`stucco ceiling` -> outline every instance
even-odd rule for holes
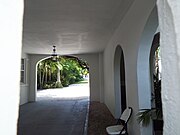
[[[23,29],[23,51],[32,54],[51,54],[53,45],[56,45],[58,54],[72,54],[91,53],[103,51],[107,43],[110,38],[130,6],[134,0],[25,0],[24,24]]]

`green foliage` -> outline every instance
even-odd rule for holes
[[[79,62],[79,59],[75,58],[71,58],[63,57],[61,59],[61,63],[63,66],[61,77],[62,83],[63,86],[67,86],[74,83],[82,80],[83,79],[83,75],[87,73],[87,68],[81,66]]]
[[[153,109],[141,109],[139,113],[136,115],[138,116],[137,121],[140,123],[142,123],[142,126],[148,126],[150,122],[150,120],[156,120],[154,119],[158,120],[162,120],[162,114],[160,109],[156,108],[151,108]]]
[[[141,122],[143,126],[147,126],[150,122],[150,120],[163,120],[162,106],[161,93],[161,82],[160,65],[161,65],[160,60],[161,60],[160,55],[160,47],[158,47],[155,52],[154,56],[154,60],[153,67],[154,65],[153,78],[153,82],[154,88],[152,94],[152,100],[151,100],[154,104],[155,107],[150,109],[141,109],[139,113],[137,114],[138,118],[137,119],[140,124]]]
[[[147,126],[150,122],[150,121],[152,114],[151,109],[143,109],[136,115],[138,116],[137,120],[140,124],[141,123],[141,121],[143,126]]]
[[[83,80],[83,76],[87,75],[89,72],[89,67],[87,63],[75,57],[69,56],[58,56],[57,59],[57,61],[53,61],[52,58],[49,58],[40,62],[37,67],[38,68],[37,75],[38,79],[37,83],[38,89],[59,88],[65,87],[69,86],[69,85],[80,81]]]
[[[140,124],[141,122],[143,126],[147,126],[150,122],[150,120],[162,120],[163,118],[162,107],[161,92],[161,80],[158,80],[160,79],[156,76],[158,75],[154,75],[154,93],[152,99],[152,101],[155,101],[155,106],[156,106],[155,108],[147,109],[141,109],[139,113],[137,114],[138,118],[137,119]]]

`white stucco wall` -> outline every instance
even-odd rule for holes
[[[29,58],[28,54],[26,54],[22,52],[21,58],[25,59],[25,72],[26,70],[25,77],[25,83],[20,83],[20,105],[22,105],[28,102],[29,98],[28,100],[29,96],[28,97],[29,93]]]
[[[152,87],[151,86],[153,85],[151,81],[150,66],[150,55],[153,39],[157,29],[158,25],[158,19],[157,12],[157,8],[155,7],[151,13],[147,21],[142,34],[140,41],[138,54],[137,65],[137,69],[138,89],[139,105],[139,109],[150,109],[151,107],[152,96],[151,98]],[[152,124],[150,124],[146,127],[141,127],[141,134],[144,135],[153,135]]]
[[[100,95],[101,92],[103,87],[102,84],[103,84],[102,77],[103,68],[102,63],[102,53],[97,53],[93,54],[84,54],[74,55],[76,56],[83,59],[87,61],[90,67],[90,100],[93,101],[99,101],[103,102]],[[29,60],[30,68],[29,73],[30,71],[29,80],[29,101],[36,101],[36,79],[35,81],[36,75],[36,65],[38,61],[47,57],[49,56],[45,55],[29,55]]]
[[[93,101],[99,101],[103,102],[102,95],[103,87],[102,83],[103,85],[102,79],[103,81],[102,76],[103,69],[102,62],[102,53],[97,53],[95,54],[86,54],[76,55],[74,56],[78,56],[78,57],[83,59],[87,61],[90,67],[90,100]]]
[[[138,125],[136,118],[137,120],[136,114],[138,113],[139,109],[138,87],[137,82],[138,82],[137,77],[137,63],[138,53],[141,36],[147,20],[149,16],[155,5],[155,0],[135,0],[113,36],[111,40],[107,46],[104,53],[104,86],[105,102],[108,107],[114,116],[115,114],[115,103],[114,82],[114,70],[113,65],[115,49],[118,44],[120,44],[124,53],[125,63],[126,79],[127,101],[127,105],[132,107],[133,109],[133,114],[130,122],[129,129],[129,134],[137,135],[141,135],[139,123]]]
[[[158,9],[160,29],[160,35],[161,33],[160,42],[161,47],[162,69],[162,97],[163,109],[164,131],[163,135],[179,135],[180,133],[180,82],[180,30],[180,4],[179,0],[158,0]]]
[[[103,103],[104,103],[104,66],[103,68],[104,64],[103,57],[104,54],[103,53],[99,53],[99,85],[100,89],[99,87],[100,93],[100,102]]]
[[[0,38],[0,57],[1,61],[0,72],[1,70],[0,79],[0,109],[0,135],[16,135],[17,129],[18,107],[19,109],[19,94],[20,72],[20,64],[21,52],[22,30],[23,6],[23,1],[15,0],[0,0]]]
[[[32,102],[36,101],[36,92],[37,88],[36,84],[37,86],[36,81],[37,81],[36,78],[37,74],[36,73],[36,65],[39,60],[40,62],[40,60],[45,58],[49,56],[45,55],[29,55],[29,65],[30,63],[29,68],[29,96],[28,94],[29,98],[29,102]]]
[[[29,93],[29,86],[25,84],[21,84],[20,87],[20,103],[18,104],[22,105],[28,102],[28,101],[29,95],[28,97]]]

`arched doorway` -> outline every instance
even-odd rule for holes
[[[56,57],[56,61],[54,61],[52,57],[47,57],[42,59],[37,62],[36,67],[36,92],[37,92],[36,96],[39,97],[44,97],[48,95],[48,97],[70,98],[88,97],[89,98],[90,89],[89,80],[89,67],[88,63],[80,58],[73,56],[66,55],[64,56],[58,56]],[[54,89],[58,89],[58,91],[56,90]]]
[[[120,115],[125,109],[127,105],[126,100],[126,94],[125,77],[125,71],[124,56],[122,48],[118,45],[116,48],[115,52],[114,63],[114,82],[115,98],[115,116],[117,119]]]
[[[83,54],[85,55],[74,55],[76,56],[83,59],[84,60],[86,60],[89,65],[89,79],[90,85],[89,83],[90,90],[89,88],[90,94],[90,100],[93,101],[99,100],[99,83],[99,79],[100,75],[99,70],[95,70],[99,67],[98,60],[99,62],[99,55]],[[37,76],[36,72],[37,72],[36,66],[37,68],[37,63],[41,60],[48,57],[48,55],[30,55],[31,62],[29,66],[30,72],[30,79],[29,86],[30,84],[29,98],[29,102],[33,102],[37,101],[36,97],[37,87]]]
[[[126,100],[126,91],[125,76],[125,67],[124,56],[123,52],[122,52],[120,64],[120,75],[121,81],[120,79],[121,89],[121,112],[122,112],[126,109],[127,105]]]
[[[154,111],[155,113],[154,118],[152,118],[153,122],[153,130],[155,135],[158,134],[164,134],[162,133],[163,129],[163,120],[162,107],[161,90],[161,77],[162,79],[161,70],[161,64],[160,47],[160,34],[159,32],[155,34],[154,37],[152,44],[150,56],[150,69],[152,92],[152,115]]]
[[[144,109],[151,109],[151,91],[152,87],[151,83],[152,79],[150,73],[150,61],[149,63],[151,48],[153,39],[158,27],[158,22],[157,9],[158,8],[154,7],[147,21],[143,31],[140,43],[138,54],[137,68],[138,86],[139,107],[139,110]],[[152,125],[152,121],[150,121],[150,123],[145,127],[146,126],[141,126],[141,134],[151,135],[153,134]]]

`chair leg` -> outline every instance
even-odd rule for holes
[[[121,134],[121,133],[118,135],[128,135],[128,132],[125,132],[125,134]]]

